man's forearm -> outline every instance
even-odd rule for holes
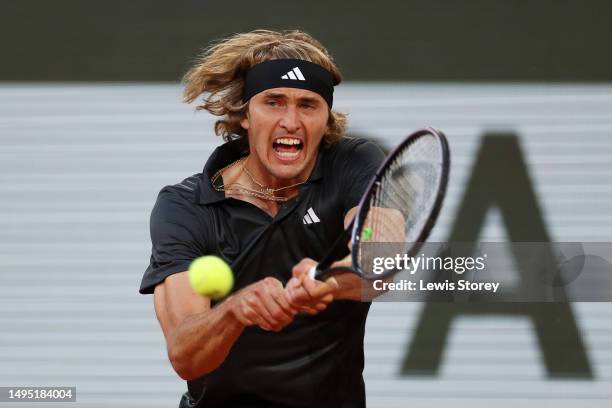
[[[339,287],[334,297],[335,299],[342,300],[369,301],[384,293],[384,291],[375,290],[371,282],[363,279],[356,275],[350,272],[345,272],[334,275]]]
[[[371,282],[362,278],[354,273],[346,271],[344,272],[335,273],[333,276],[337,283],[338,287],[334,295],[334,299],[343,300],[365,301],[369,301],[385,293],[386,291],[375,290]],[[351,256],[347,255],[346,257],[333,263],[332,267],[340,268],[344,267],[349,268],[352,264]],[[392,279],[392,277],[384,280]]]
[[[218,367],[225,359],[233,345],[245,327],[234,315],[231,308],[232,296],[210,310],[187,317],[181,322],[168,341],[168,354],[173,367],[180,377],[186,380],[192,380],[212,371]]]

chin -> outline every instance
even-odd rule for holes
[[[290,167],[288,168],[280,169],[277,167],[271,172],[273,176],[279,179],[288,180],[293,179],[299,176],[301,172],[301,165],[300,168],[296,168],[296,166],[283,166],[286,167]]]

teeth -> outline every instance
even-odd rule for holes
[[[300,153],[296,152],[276,152],[282,157],[291,158],[298,157],[296,156]]]
[[[298,139],[288,138],[280,138],[276,140],[275,143],[278,143],[288,145],[298,145],[302,142]]]

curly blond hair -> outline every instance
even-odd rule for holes
[[[213,44],[207,48],[197,60],[195,64],[186,74],[182,80],[185,85],[184,102],[191,103],[203,94],[203,102],[197,106],[195,110],[206,110],[214,115],[224,117],[215,123],[215,133],[227,141],[235,139],[246,139],[247,131],[241,127],[240,120],[245,117],[249,102],[243,103],[242,98],[246,74],[251,67],[267,60],[288,58],[304,60],[319,64],[330,72],[336,84],[341,81],[341,73],[327,50],[315,39],[307,33],[297,30],[279,32],[267,30],[255,30],[250,32],[237,34]],[[329,109],[328,130],[323,139],[328,143],[332,143],[343,137],[346,129],[346,114]]]

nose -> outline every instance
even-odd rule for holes
[[[300,126],[299,116],[297,110],[295,106],[288,106],[281,118],[279,125],[283,128],[289,133],[296,133]]]

